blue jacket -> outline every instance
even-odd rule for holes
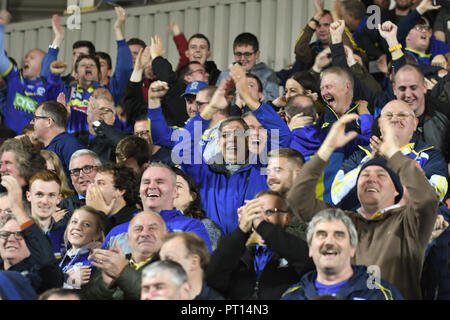
[[[50,85],[58,92],[64,92],[66,97],[66,102],[70,102],[71,112],[69,119],[69,123],[67,131],[70,133],[77,131],[85,130],[87,124],[86,119],[86,112],[89,99],[93,91],[97,88],[102,87],[98,82],[94,81],[90,87],[86,90],[78,85],[64,84],[61,77],[50,73],[50,64],[57,59],[59,49],[54,49],[50,48],[42,63],[41,76],[46,76]],[[132,71],[132,59],[131,52],[125,40],[121,40],[117,42],[117,54],[115,70],[108,84],[103,87],[109,90],[113,97],[115,105],[119,105],[121,99],[123,95]]]
[[[38,106],[45,101],[50,100],[56,100],[57,94],[57,87],[47,82],[42,77],[34,80],[30,80],[23,78],[22,73],[13,64],[5,54],[4,47],[4,25],[0,25],[0,76],[4,78],[7,84],[7,95],[4,118],[4,124],[20,135],[25,126],[29,124]]]
[[[227,170],[225,164],[208,164],[201,160],[202,148],[195,139],[202,135],[197,132],[196,125],[200,122],[202,133],[207,126],[209,122],[203,119],[197,114],[186,124],[185,128],[189,134],[184,137],[181,143],[174,148],[174,155],[178,151],[182,151],[181,167],[184,171],[195,179],[199,185],[203,208],[209,218],[216,222],[222,229],[225,234],[232,232],[238,225],[237,209],[241,206],[245,204],[245,200],[253,199],[256,194],[260,191],[268,189],[266,181],[267,177],[262,169],[266,166],[259,161],[250,161],[232,174]],[[257,119],[267,130],[271,130],[270,121],[281,119],[276,113],[276,117],[272,114],[273,108],[264,103],[252,113]],[[284,135],[282,128],[277,127],[280,131],[279,147],[288,147],[290,142],[290,132]]]
[[[358,147],[358,145],[368,145],[371,137],[371,131],[373,120],[373,116],[369,114],[360,115],[360,119],[349,123],[346,127],[346,132],[352,131],[352,130],[357,132],[358,136],[343,147],[334,151],[329,160],[329,164],[325,169],[323,177],[323,187],[318,189],[323,189],[323,195],[321,192],[317,192],[318,198],[330,203],[331,203],[331,189],[332,183],[344,159],[350,156]],[[332,125],[338,120],[338,116],[331,107],[327,105],[323,114],[318,119],[317,124],[325,133],[327,135]],[[357,113],[357,109],[358,105],[353,102],[345,114]]]
[[[293,128],[291,135],[291,139],[290,148],[300,151],[304,157],[306,161],[309,161],[311,157],[319,148],[324,140],[326,136],[325,132],[319,127],[314,122],[305,126]]]
[[[342,287],[335,297],[346,300],[403,300],[403,298],[399,291],[392,285],[382,279],[369,281],[370,274],[365,266],[353,266],[354,274]],[[281,300],[311,300],[318,296],[315,284],[317,277],[317,273],[315,270],[305,274],[301,279],[299,283],[295,284],[284,293]]]
[[[176,231],[192,232],[196,234],[205,241],[211,253],[212,251],[211,242],[207,230],[201,221],[196,219],[184,216],[179,210],[174,209],[172,210],[163,210],[159,213],[166,223],[166,227],[169,232],[178,232]],[[117,227],[112,228],[105,238],[102,245],[102,249],[106,249],[113,248],[116,241],[126,255],[132,252],[128,244],[127,234],[130,221],[127,222],[116,226]]]
[[[355,210],[360,207],[357,196],[356,179],[361,167],[371,156],[371,149],[368,145],[367,147],[360,147],[360,150],[355,151],[350,157],[343,162],[333,182],[332,189],[332,200],[335,205],[345,210]],[[438,149],[419,140],[412,139],[410,143],[401,149],[403,154],[412,158],[421,166],[431,185],[435,187],[437,193],[442,201],[448,190],[448,171],[447,164],[442,154]]]
[[[450,52],[450,45],[444,42],[437,40],[432,34],[430,41],[430,45],[427,54],[422,54],[418,52],[406,47],[405,39],[410,31],[415,25],[417,21],[421,16],[417,10],[413,10],[405,17],[401,20],[398,26],[398,30],[397,37],[399,42],[404,44],[404,51],[414,57],[418,64],[425,64],[430,65],[432,60],[435,56],[440,54],[444,55],[448,52]]]
[[[131,52],[125,39],[117,41],[117,57],[114,72],[108,84],[104,87],[108,89],[113,96],[115,104],[118,105],[121,99],[130,76],[133,69]],[[52,76],[50,72],[50,66],[52,62],[56,60],[60,49],[49,48],[49,50],[42,60],[41,76],[50,79]],[[80,95],[79,95],[70,100],[72,88],[77,89],[77,88],[70,85],[64,85],[61,80],[60,87],[66,95],[66,102],[70,101],[72,105],[78,106],[84,108],[89,97],[80,99]],[[94,82],[94,87],[96,88],[101,86],[96,82]],[[80,87],[78,91],[84,91]]]

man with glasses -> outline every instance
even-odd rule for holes
[[[167,84],[159,81],[152,83],[150,89],[154,90],[149,94],[148,115],[151,125],[151,134],[153,142],[159,145],[172,149],[184,137],[186,132],[181,128],[169,128],[164,120],[161,108],[161,97],[168,92]],[[220,124],[230,113],[230,107],[223,110],[215,111],[210,113],[209,123],[203,134],[201,143],[204,149],[203,154],[205,161],[210,160],[220,152],[217,146],[219,134],[218,130]],[[204,111],[216,90],[216,86],[203,86],[204,82],[193,82],[188,86],[186,91],[188,95],[192,95],[196,90],[195,99],[192,103],[192,108],[193,117],[188,121],[193,121],[194,116]],[[194,89],[195,87],[199,89]]]
[[[97,172],[96,168],[102,164],[101,160],[95,152],[87,149],[82,149],[73,153],[70,159],[69,171],[70,173],[71,181],[76,193],[62,200],[58,206],[61,209],[65,209],[69,212],[64,216],[64,220],[69,220],[73,212],[80,207],[86,204],[85,198],[89,185],[94,183],[94,179]]]
[[[68,116],[66,108],[58,102],[54,101],[46,101],[39,106],[36,111],[32,120],[35,136],[38,141],[43,144],[45,150],[53,151],[60,159],[67,177],[70,182],[69,165],[71,155],[77,150],[86,148],[81,141],[72,135],[66,132],[66,128],[68,123]]]
[[[147,142],[151,149],[151,161],[158,162],[162,162],[172,166],[173,164],[171,157],[171,148],[161,145],[154,143],[150,134],[149,118],[148,118],[147,114],[143,114],[136,118],[134,125],[134,135],[139,137],[143,139]],[[117,155],[117,147],[116,149],[116,157]],[[118,145],[119,147],[120,141]]]
[[[256,36],[250,33],[245,32],[238,35],[235,39],[233,45],[233,53],[235,58],[235,62],[242,66],[246,71],[255,75],[261,80],[263,88],[263,94],[266,101],[273,101],[280,96],[278,79],[275,72],[263,62],[256,63],[260,56],[259,42]],[[217,86],[225,79],[229,77],[230,71],[231,70],[227,69],[222,71],[216,83]]]
[[[430,11],[439,9],[442,6],[435,6],[432,0],[422,0],[415,10],[412,10],[398,25],[398,41],[404,45],[404,51],[410,55],[416,60],[418,64],[422,64],[431,65],[431,61],[435,56],[440,54],[444,55],[448,52],[450,52],[450,45],[442,41],[438,40],[434,37],[431,25],[427,18],[423,17],[423,15]]]
[[[11,208],[12,214],[7,216],[0,221],[0,270],[8,270],[20,272],[28,277],[37,293],[41,293],[49,289],[63,286],[63,273],[57,262],[50,242],[36,223],[32,219],[24,208],[23,200],[23,191],[16,178],[12,176],[6,176],[2,178],[1,184],[8,192],[8,197],[11,204]]]
[[[354,263],[358,265],[376,265],[381,273],[381,277],[395,286],[406,299],[420,299],[422,295],[420,282],[425,254],[434,226],[438,210],[439,199],[436,192],[414,160],[403,154],[397,141],[394,128],[387,119],[381,117],[379,123],[383,138],[376,146],[377,156],[363,164],[356,179],[357,195],[361,206],[355,211],[345,211],[354,224],[358,233],[359,243],[356,247]],[[287,196],[288,202],[295,214],[299,215],[305,222],[310,222],[314,215],[332,205],[316,198],[315,193],[316,185],[329,161],[331,154],[357,136],[356,132],[345,132],[346,124],[357,119],[359,115],[347,114],[334,123],[324,142],[311,160],[304,165]]]
[[[265,190],[256,194],[255,198],[247,201],[245,205],[238,209],[239,225],[234,231],[225,236],[211,256],[210,263],[206,272],[206,278],[208,285],[223,294],[226,299],[265,299],[269,300],[280,299],[282,293],[297,280],[299,276],[313,268],[312,262],[309,258],[307,245],[305,241],[285,231],[290,222],[291,212],[284,197],[280,193],[269,190]]]
[[[409,105],[403,101],[399,100],[394,100],[385,105],[381,113],[381,118],[386,119],[394,131],[395,139],[403,154],[415,160],[422,169],[431,184],[435,189],[437,194],[442,201],[448,190],[448,173],[447,164],[442,154],[437,148],[413,137],[418,124],[418,120]],[[350,210],[355,210],[360,205],[357,196],[356,179],[361,168],[367,161],[377,156],[377,147],[386,133],[382,130],[371,137],[371,146],[360,146],[360,150],[355,151],[350,157],[343,162],[333,182],[332,189],[332,200],[335,205],[343,209]]]

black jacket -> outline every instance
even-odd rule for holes
[[[245,246],[250,234],[242,232],[239,227],[223,238],[212,255],[206,274],[206,279],[210,287],[219,291],[226,299],[257,299],[278,300],[286,289],[298,281],[301,275],[313,269],[314,265],[308,254],[309,250],[305,241],[285,231],[279,226],[263,221],[256,230],[263,238],[269,249],[275,252],[266,265],[263,271],[259,283],[256,279],[256,273],[254,269],[254,258],[256,245]]]
[[[179,80],[177,74],[173,69],[169,61],[162,57],[157,57],[152,62],[152,70],[157,79],[168,83],[169,89],[167,93],[162,98],[161,105],[164,116],[168,126],[174,126],[183,127],[188,119],[189,117],[186,110],[186,105],[183,95],[187,85],[183,81]]]
[[[82,143],[88,147],[88,149],[96,153],[100,158],[103,163],[110,161],[115,163],[116,161],[115,149],[120,140],[121,140],[129,135],[129,133],[120,131],[112,126],[108,125],[101,121],[101,125],[95,129],[96,133],[96,137],[89,143],[89,131],[83,131],[75,132],[73,135],[77,137]]]
[[[25,276],[30,279],[32,285],[38,294],[40,294],[49,289],[58,287],[62,287],[64,278],[62,271],[58,264],[53,252],[53,248],[49,239],[35,223],[22,230],[22,232],[25,242],[30,252],[30,256],[9,268],[8,270],[20,272]],[[4,262],[0,258],[0,270],[4,270]]]

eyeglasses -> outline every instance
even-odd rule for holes
[[[21,231],[12,232],[8,231],[0,231],[0,238],[6,240],[11,236],[9,235],[13,234],[16,240],[23,240],[23,236],[21,232]]]
[[[78,168],[70,170],[70,175],[77,177],[80,176],[80,172],[83,171],[83,173],[88,174],[90,173],[98,167],[95,166],[87,165],[81,168]]]
[[[247,58],[253,55],[254,54],[256,53],[254,52],[234,52],[234,55],[238,58],[242,58],[240,57],[245,56]]]
[[[113,110],[109,108],[105,107],[100,107],[102,108],[99,108],[100,113],[103,114],[110,112],[113,113]]]
[[[430,30],[432,28],[429,26],[415,26],[414,29],[421,32],[426,32]]]
[[[143,131],[135,132],[135,135],[139,137],[143,137],[148,136],[150,132],[149,130],[147,130]]]
[[[202,107],[204,105],[206,105],[210,102],[204,102],[196,101],[195,104],[198,109]]]
[[[46,116],[42,116],[34,115],[31,121],[32,122],[34,122],[39,119],[51,119],[50,117]]]
[[[414,115],[408,112],[402,112],[395,114],[391,112],[384,112],[386,113],[381,113],[381,116],[390,120],[395,116],[399,119],[401,120],[405,120],[410,116],[414,116]]]
[[[10,209],[3,209],[5,210],[0,209],[0,216],[1,214],[5,215],[9,215],[12,214],[12,210]]]
[[[277,208],[272,208],[274,209],[267,209],[263,211],[266,216],[270,216],[277,213],[286,213],[290,212],[286,210],[281,210]]]

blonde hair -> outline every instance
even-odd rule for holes
[[[46,161],[49,160],[52,162],[55,168],[56,174],[60,180],[61,182],[61,191],[60,191],[63,199],[68,197],[74,194],[73,190],[70,188],[67,179],[65,172],[64,172],[60,158],[53,152],[48,150],[41,150],[40,153],[41,155]]]

